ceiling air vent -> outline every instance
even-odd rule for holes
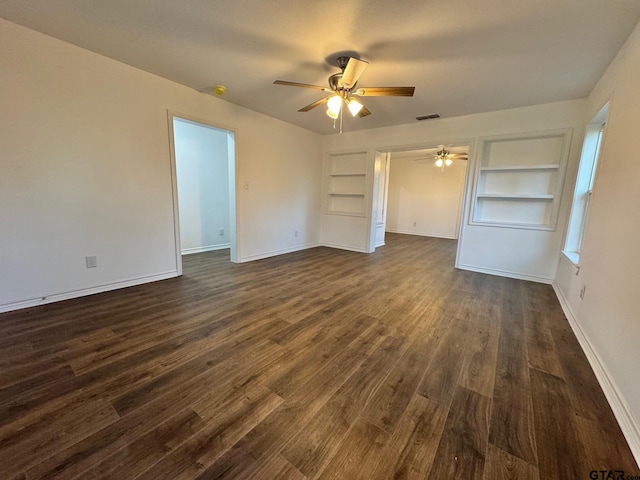
[[[436,113],[432,114],[426,115],[416,117],[416,120],[421,121],[423,120],[434,119],[440,118],[440,114]]]

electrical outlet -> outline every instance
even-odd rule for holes
[[[225,232],[224,228],[220,228],[219,230],[219,234],[220,236],[224,236]]]
[[[243,184],[243,186],[244,190],[248,190],[249,188],[249,182],[247,181],[246,180]]]
[[[413,222],[413,226],[416,227],[417,226],[417,222]]]
[[[294,233],[294,237],[298,237],[298,230],[295,230]]]
[[[96,268],[97,266],[97,257],[95,256],[86,256],[85,259],[86,264],[86,268]]]
[[[580,298],[583,299],[584,299],[585,294],[586,290],[586,285],[582,285],[580,293]]]

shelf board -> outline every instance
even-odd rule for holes
[[[499,221],[478,219],[474,219],[469,223],[472,225],[494,227],[513,228],[518,229],[541,230],[552,231],[556,229],[549,223],[537,223],[517,222]]]
[[[359,217],[365,217],[364,213],[360,211],[345,211],[331,210],[327,210],[326,209],[325,214],[330,215],[348,216]]]
[[[333,196],[353,197],[364,197],[364,193],[343,193],[333,192],[329,192],[328,195]]]
[[[350,176],[366,176],[366,173],[360,172],[343,172],[339,173],[329,173],[329,176],[333,177]]]
[[[554,194],[541,194],[537,195],[531,194],[517,194],[513,195],[509,194],[478,194],[477,197],[479,199],[494,199],[517,200],[554,200]]]
[[[515,171],[538,170],[555,170],[559,169],[560,165],[558,164],[544,164],[540,165],[519,165],[497,166],[484,166],[479,169],[482,171]]]

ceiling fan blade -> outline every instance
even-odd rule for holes
[[[331,91],[329,88],[315,85],[301,83],[285,81],[279,80],[272,82],[277,85],[291,86],[307,88],[324,91]]]
[[[319,106],[327,102],[331,97],[326,97],[321,99],[320,99],[298,110],[298,112],[307,112],[314,108]]]
[[[364,88],[359,88],[351,93],[354,95],[359,96],[413,96],[416,87],[366,87]]]
[[[361,110],[358,113],[358,117],[361,118],[362,118],[371,114],[371,113],[364,105]]]
[[[338,83],[342,87],[346,89],[352,88],[356,83],[368,65],[368,62],[351,57],[348,62],[346,66],[342,76]]]
[[[467,160],[468,158],[467,154],[451,154],[450,153],[449,158],[456,159],[462,159]]]

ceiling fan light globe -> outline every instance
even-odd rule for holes
[[[435,162],[435,166],[440,167],[444,166],[443,165],[443,160],[439,158]]]
[[[342,103],[342,99],[340,96],[336,95],[330,98],[327,103],[328,103],[328,109],[331,113],[336,115],[336,117],[332,117],[332,118],[336,118],[340,111]]]
[[[334,112],[330,109],[328,108],[326,112],[326,113],[330,118],[334,119],[334,120],[338,118],[339,114],[339,112]]]
[[[447,167],[451,165],[452,164],[452,160],[449,158],[448,157],[445,161],[445,164]]]
[[[354,118],[361,111],[363,107],[361,103],[356,100],[352,99],[348,99],[348,108]]]

